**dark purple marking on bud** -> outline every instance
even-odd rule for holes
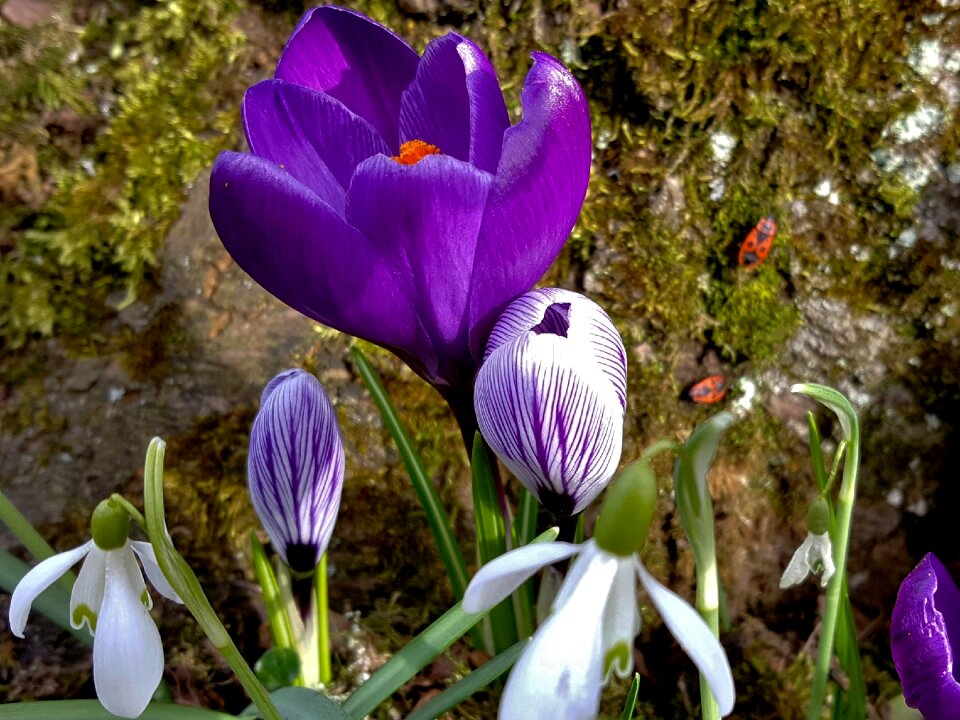
[[[530,330],[536,334],[552,334],[566,338],[570,325],[569,321],[570,303],[554,303],[547,307],[544,313],[543,319]]]
[[[287,564],[295,573],[304,574],[313,572],[320,560],[320,556],[318,549],[315,545],[299,543],[293,543],[286,547]]]
[[[574,498],[569,494],[557,492],[549,488],[542,488],[537,492],[538,500],[542,507],[555,516],[565,518],[572,516],[575,508]]]

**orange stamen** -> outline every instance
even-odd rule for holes
[[[411,165],[416,163],[428,155],[441,154],[439,148],[424,141],[415,139],[403,143],[400,148],[400,152],[398,156],[392,156],[393,160],[401,164],[407,165]]]

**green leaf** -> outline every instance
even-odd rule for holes
[[[433,720],[487,686],[511,668],[529,643],[529,638],[519,642],[499,654],[483,665],[418,708],[405,719],[407,720]]]
[[[300,660],[297,651],[291,648],[283,647],[275,647],[266,651],[254,665],[254,670],[257,676],[267,689],[273,691],[285,687],[292,686],[300,674]]]
[[[285,720],[351,720],[338,704],[318,691],[300,687],[285,687],[271,693],[270,698]],[[262,718],[255,705],[250,705],[243,712],[241,717]]]
[[[817,483],[818,488],[821,493],[825,491],[827,484],[827,476],[822,449],[820,432],[813,413],[808,411],[807,418],[808,422],[809,442],[814,475]]]
[[[640,681],[640,677],[638,673],[635,673],[626,699],[621,717],[621,720],[631,720],[634,714],[635,706],[638,695]]]
[[[456,598],[462,598],[469,578],[464,558],[457,542],[448,516],[443,508],[438,495],[408,434],[403,426],[398,414],[376,372],[361,351],[354,346],[351,353],[360,374],[381,414],[384,422],[396,443],[402,459],[425,513]]]
[[[706,566],[712,563],[715,555],[714,522],[712,502],[707,481],[707,475],[723,434],[735,419],[730,412],[720,412],[697,427],[681,448],[674,472],[674,485],[677,506],[685,533],[689,539],[699,566]]]
[[[39,701],[24,703],[16,703],[0,705],[0,719],[5,720],[116,720],[116,716],[110,713],[96,700],[61,700],[59,701]],[[151,703],[138,720],[236,720],[235,716],[206,709],[158,703]]]
[[[791,392],[803,394],[819,402],[833,411],[840,422],[844,438],[848,442],[852,442],[855,436],[859,437],[859,425],[856,413],[848,399],[841,393],[833,388],[822,385],[810,383],[802,383],[791,386]]]
[[[353,720],[361,720],[449,647],[454,642],[482,619],[486,613],[467,614],[458,602],[392,657],[349,697],[344,701],[342,708]]]
[[[490,463],[490,452],[481,434],[475,433],[472,451],[471,466],[473,478],[472,484],[477,546],[480,564],[484,565],[507,552],[505,521],[500,506]],[[489,614],[493,644],[490,654],[496,654],[505,650],[515,644],[517,640],[515,615],[511,598],[507,598],[491,610]]]

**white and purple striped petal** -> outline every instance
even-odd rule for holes
[[[612,384],[623,410],[626,404],[626,383],[627,365],[626,352],[619,333],[606,312],[597,304],[579,293],[559,288],[541,288],[525,293],[509,305],[500,316],[487,341],[485,357],[504,344],[513,340],[527,332],[550,333],[567,337],[573,347],[587,351]]]
[[[344,474],[344,453],[335,411],[318,380],[305,371],[294,369],[285,372],[273,379],[263,392],[261,407],[252,428],[248,461],[248,481],[252,503],[277,552],[294,571],[305,572],[313,570],[328,545],[338,513]]]
[[[584,349],[562,335],[530,331],[491,352],[478,374],[474,396],[479,427],[488,444],[513,473],[538,499],[546,509],[563,516],[579,513],[600,493],[615,472],[621,454],[623,413],[621,403],[604,372]]]

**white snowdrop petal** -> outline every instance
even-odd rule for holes
[[[593,720],[597,717],[603,677],[603,658],[601,644],[603,610],[617,566],[615,558],[596,555],[562,609],[558,609],[536,633],[511,673],[501,699],[499,715],[500,720]]]
[[[110,552],[107,557],[105,592],[94,643],[94,681],[98,698],[109,712],[122,717],[136,718],[144,711],[160,681],[164,665],[162,645],[158,631],[142,601],[143,581],[133,583],[129,564],[133,563],[135,575],[141,575],[131,552],[122,550]]]
[[[79,629],[86,623],[91,634],[95,632],[104,592],[105,568],[107,553],[99,548],[94,543],[85,559],[71,594],[70,607],[70,622],[72,627]]]
[[[491,608],[506,598],[526,580],[543,567],[574,555],[581,550],[581,546],[563,542],[535,543],[518,548],[499,557],[482,567],[473,578],[467,588],[461,605],[465,611],[471,613],[481,612]]]
[[[13,592],[10,604],[9,621],[11,632],[18,637],[22,637],[31,606],[35,599],[83,557],[88,553],[93,544],[92,540],[79,547],[44,560],[28,572],[19,582]]]
[[[638,559],[636,565],[638,576],[658,612],[672,634],[706,679],[716,699],[722,716],[728,715],[733,709],[736,698],[731,668],[723,648],[699,613],[688,603],[656,580],[649,573]]]
[[[563,607],[577,588],[596,557],[601,551],[594,540],[590,539],[582,544],[579,556],[574,560],[568,569],[563,582],[552,603],[551,610],[558,610]]]
[[[779,585],[780,589],[785,589],[798,584],[804,580],[810,571],[809,560],[809,553],[812,541],[812,536],[808,535],[804,541],[795,552],[790,561],[781,578]]]
[[[130,545],[142,563],[145,572],[152,586],[164,596],[173,601],[182,604],[182,601],[165,577],[157,562],[154,549],[150,543],[139,541],[130,541]]]
[[[622,678],[629,677],[633,668],[633,646],[634,640],[640,629],[640,618],[636,594],[636,580],[635,561],[632,557],[619,559],[617,571],[611,586],[610,595],[604,610],[602,644],[602,648],[605,664],[610,661],[610,666],[605,668],[604,683],[608,682],[613,672]]]

